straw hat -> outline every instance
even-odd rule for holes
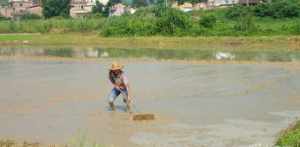
[[[119,70],[123,68],[123,65],[122,65],[118,63],[112,63],[110,70]]]

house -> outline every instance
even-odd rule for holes
[[[208,0],[208,5],[212,7],[217,7],[228,6],[236,4],[238,4],[238,1],[240,0]]]
[[[120,3],[113,5],[111,8],[110,16],[120,16],[124,14],[126,11],[127,13],[127,8],[124,4]]]
[[[242,5],[254,5],[258,4],[262,2],[261,0],[238,0],[238,3]]]
[[[209,7],[208,3],[204,2],[199,2],[201,3],[197,3],[193,5],[193,10],[207,9],[209,9]]]
[[[96,4],[96,0],[71,0],[71,3],[70,16],[75,18],[78,17],[85,16],[91,13],[93,8]],[[106,5],[108,1],[109,0],[100,0],[98,1],[104,5]]]
[[[92,12],[92,9],[95,4],[95,1],[93,0],[71,0],[71,4],[69,5],[71,5],[70,14],[71,17],[79,17],[84,16]]]
[[[208,4],[206,2],[202,2],[194,4],[186,2],[181,5],[180,5],[176,2],[174,2],[171,7],[174,8],[178,9],[184,12],[189,12],[194,10],[207,9],[208,9]]]
[[[18,17],[19,16],[23,15],[27,13],[34,14],[41,16],[42,16],[42,9],[40,5],[40,1],[32,0],[10,0],[8,3],[8,5],[1,8],[0,10],[0,14],[5,17],[10,18]]]
[[[184,12],[189,12],[193,10],[193,6],[192,3],[185,2],[184,4],[180,5],[179,4],[179,9]]]

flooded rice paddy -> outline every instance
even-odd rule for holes
[[[42,60],[10,58],[0,58],[0,87],[1,91],[0,98],[0,138],[13,138],[19,140],[28,140],[46,143],[66,143],[82,135],[98,143],[106,145],[113,145],[117,147],[200,147],[238,147],[243,146],[248,147],[258,145],[272,145],[280,131],[300,116],[300,63],[265,63],[259,64],[245,63],[241,64],[235,63],[213,64],[209,63],[193,64],[173,62],[153,62],[140,60],[130,61],[124,61],[126,74],[128,75],[134,94],[134,112],[141,112],[154,113],[157,117],[156,121],[142,122],[134,122],[129,120],[129,115],[123,112],[124,106],[119,98],[117,102],[117,112],[110,112],[107,106],[107,96],[111,88],[110,84],[107,79],[107,70],[110,66],[111,60],[95,60],[91,61],[69,60]]]

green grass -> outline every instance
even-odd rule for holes
[[[33,34],[0,34],[0,42],[3,41],[18,41],[22,40],[20,41],[27,40],[32,40],[33,36]]]
[[[231,51],[232,50],[248,51],[250,50],[269,51],[273,51],[300,50],[300,37],[296,36],[261,36],[239,37],[165,37],[161,36],[145,37],[101,37],[95,34],[91,33],[71,33],[59,34],[56,33],[54,34],[4,34],[0,35],[0,45],[4,47],[13,45],[14,46],[23,46],[25,41],[29,42],[25,45],[36,46],[68,46],[81,48],[90,47],[112,48],[127,49],[181,49],[210,50],[219,49]]]
[[[90,17],[91,18],[70,19],[58,18],[46,19],[30,20],[12,21],[4,20],[0,21],[0,33],[56,33],[60,34],[69,33],[92,33],[95,35],[105,35],[106,30],[110,30],[110,37],[124,36],[129,37],[140,36],[148,36],[167,35],[159,32],[155,22],[159,21],[160,19],[152,16],[151,8],[145,8],[144,12],[146,16],[137,14],[130,16],[125,16],[113,18],[108,18],[100,17],[96,18]],[[212,10],[205,10],[195,11],[188,13],[188,17],[192,20],[187,22],[193,25],[183,29],[181,33],[169,34],[171,36],[240,36],[281,36],[300,35],[300,18],[285,18],[277,19],[266,17],[257,17],[253,16],[253,23],[256,27],[256,31],[245,32],[237,30],[235,26],[241,23],[240,20],[230,19],[225,16],[227,9],[216,9]],[[216,24],[212,27],[207,28],[199,26],[199,20],[206,15],[212,15],[216,17]]]
[[[277,141],[276,145],[280,147],[300,147],[300,121],[298,121],[295,125],[289,128],[285,131],[284,132],[279,138]]]
[[[96,142],[89,139],[85,134],[79,133],[80,134],[75,134],[77,135],[72,137],[68,143],[64,144],[58,144],[54,143],[50,144],[44,144],[40,142],[23,141],[10,139],[0,139],[0,147],[106,147],[106,145],[102,145],[97,143]]]
[[[173,59],[188,60],[214,60],[216,52],[230,52],[236,56],[235,60],[260,61],[291,61],[300,60],[300,37],[296,36],[263,36],[233,37],[164,37],[160,36],[150,37],[101,37],[92,33],[67,33],[63,34],[52,33],[48,34],[4,34],[0,35],[0,51],[2,55],[12,55],[23,49],[42,49],[44,54],[47,56],[70,57],[76,56],[76,51],[80,50],[83,51],[89,49],[98,50],[100,53],[105,52],[109,53],[110,57],[139,58]]]

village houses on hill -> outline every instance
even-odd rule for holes
[[[17,17],[23,15],[27,13],[34,14],[41,16],[42,16],[42,13],[41,0],[9,0],[8,5],[4,6],[0,6],[0,15],[8,18],[12,18]],[[202,2],[194,4],[186,2],[180,5],[176,2],[174,2],[171,6],[171,7],[176,8],[184,12],[187,12],[195,10],[206,9],[212,9],[218,7],[223,7],[230,6],[235,4],[239,4],[250,5],[259,3],[262,0],[209,0],[206,2]],[[89,14],[92,12],[92,8],[96,5],[96,0],[71,0],[71,3],[70,16],[75,18],[78,17],[84,16]],[[125,13],[127,12],[132,14],[136,11],[135,9],[120,3],[114,5],[111,9],[110,16],[120,16]],[[104,5],[106,5],[108,1],[109,0],[100,0],[98,1]]]

